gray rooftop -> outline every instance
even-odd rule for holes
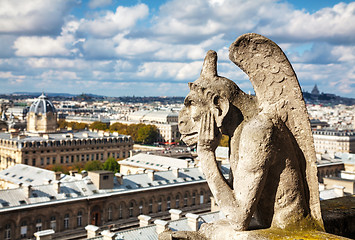
[[[5,139],[14,141],[19,142],[42,141],[58,140],[75,139],[79,140],[84,139],[106,138],[117,138],[117,137],[130,139],[132,137],[125,135],[119,135],[121,134],[116,135],[108,133],[105,135],[101,133],[88,131],[79,131],[77,132],[65,132],[51,133],[43,135],[22,135],[18,137],[12,137],[10,133],[8,133],[0,132],[0,139]]]
[[[0,171],[0,179],[14,184],[21,185],[33,185],[31,186],[41,185],[55,180],[55,172],[48,170],[27,165],[23,164],[16,164],[16,165],[7,169]],[[69,175],[61,174],[60,181],[65,182],[72,181],[76,179]]]
[[[108,195],[124,194],[128,192],[141,191],[170,187],[182,184],[192,184],[198,182],[206,182],[205,178],[202,172],[199,168],[188,168],[179,170],[179,177],[176,178],[172,171],[154,172],[154,180],[148,177],[148,174],[139,174],[123,176],[123,185],[119,184],[116,177],[114,179],[114,185],[113,189],[100,190],[93,184],[88,176],[81,179],[72,178],[64,181],[67,178],[62,178],[60,186],[60,191],[58,194],[55,188],[58,181],[54,181],[44,184],[45,180],[42,181],[39,175],[35,181],[40,183],[40,185],[33,184],[35,180],[30,184],[26,184],[21,187],[7,190],[0,190],[0,211],[7,211],[16,208],[35,206],[41,206],[54,203],[58,201],[70,201],[84,199],[105,197]],[[26,188],[28,185],[32,185],[32,193],[30,197],[26,197]],[[222,171],[226,178],[228,176],[229,166],[222,166]],[[0,172],[1,176],[6,175],[3,173],[11,172],[15,166]],[[45,178],[48,178],[49,172],[48,174],[45,169],[41,175]],[[15,167],[15,172],[18,173]]]
[[[126,165],[139,168],[143,168],[143,169],[147,168],[159,171],[164,171],[169,169],[169,167],[178,168],[185,168],[189,167],[189,161],[184,159],[180,159],[162,156],[157,155],[153,155],[142,153],[140,153],[121,161],[119,161],[119,164],[124,165]]]
[[[156,225],[152,223],[152,225],[125,230],[116,232],[116,240],[123,240],[121,239],[130,240],[158,240],[158,235],[156,231]],[[187,218],[185,217],[180,219],[171,221],[168,222],[168,228],[174,231],[192,231],[187,222]],[[199,227],[204,223],[209,223],[226,217],[220,212],[211,212],[209,213],[200,214],[198,219],[199,223]],[[90,238],[90,240],[96,240],[103,239],[103,236],[96,236],[98,237]]]

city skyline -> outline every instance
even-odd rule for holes
[[[253,91],[247,76],[228,60],[228,46],[240,35],[247,32],[254,32],[262,34],[279,44],[293,65],[303,90],[310,92],[316,83],[321,92],[327,92],[346,97],[354,97],[355,83],[355,25],[349,23],[355,22],[355,2],[347,1],[275,1],[271,0],[246,2],[225,0],[193,1],[102,0],[80,1],[76,0],[56,1],[5,1],[0,1],[0,75],[1,93],[24,92],[58,92],[78,94],[83,92],[108,96],[185,96],[188,91],[187,83],[195,80],[199,75],[205,53],[210,49],[217,51],[219,56],[218,69],[220,75],[235,81],[246,92]]]

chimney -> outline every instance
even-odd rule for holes
[[[26,197],[29,198],[32,196],[32,185],[26,185],[24,186],[23,186],[25,193]]]
[[[175,209],[170,209],[169,212],[171,216],[171,220],[177,220],[181,218],[182,212],[181,210]]]
[[[74,174],[79,172],[76,170],[70,170],[69,172],[70,176],[74,176],[76,175]]]
[[[344,195],[344,191],[345,187],[341,186],[334,186],[334,191],[338,196],[339,197],[343,197]]]
[[[151,181],[154,181],[154,177],[155,171],[153,170],[148,170],[146,171],[148,175],[148,176]]]
[[[187,214],[186,215],[188,223],[188,225],[191,229],[193,231],[198,231],[199,222],[198,220],[200,216],[195,214],[189,213]]]
[[[179,168],[172,168],[172,172],[175,177],[178,178],[179,176]]]
[[[50,240],[52,239],[52,235],[55,233],[53,229],[49,229],[47,230],[39,231],[34,233],[34,235],[36,238],[36,240]]]
[[[122,185],[123,183],[123,177],[124,175],[120,173],[117,173],[115,174],[118,184]]]
[[[87,225],[85,228],[85,229],[87,232],[87,239],[93,238],[99,235],[98,234],[99,227],[92,225]]]
[[[109,231],[111,230],[105,230],[101,232],[102,237],[103,235],[103,240],[115,240],[116,235],[117,234]]]
[[[81,173],[81,174],[83,178],[87,176],[88,176],[88,174],[86,170],[82,170]]]
[[[61,182],[59,181],[55,181],[53,184],[56,191],[56,193],[60,194],[58,193],[60,193],[60,188]]]
[[[154,221],[154,223],[156,226],[156,230],[157,234],[159,234],[164,231],[168,229],[168,222],[163,220],[158,219]]]
[[[55,180],[59,181],[61,177],[61,172],[55,172]]]
[[[139,227],[142,227],[147,226],[152,222],[152,218],[150,216],[144,215],[140,215],[138,216],[139,222]]]

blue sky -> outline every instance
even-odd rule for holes
[[[188,91],[187,83],[195,80],[199,75],[205,54],[210,48],[218,52],[218,75],[232,79],[246,92],[253,91],[249,80],[245,74],[228,60],[228,47],[239,35],[249,32],[256,32],[271,39],[281,46],[293,65],[303,89],[310,92],[316,83],[320,91],[332,93],[347,97],[355,97],[355,2],[330,0],[326,1],[293,0],[291,1],[257,0],[250,1],[242,0],[104,0],[0,0],[0,93],[9,93],[19,91],[35,91],[77,93],[90,93],[111,96],[185,96]]]

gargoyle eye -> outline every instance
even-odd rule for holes
[[[184,105],[187,106],[193,105],[195,102],[191,99],[190,98],[186,98],[184,102]]]

